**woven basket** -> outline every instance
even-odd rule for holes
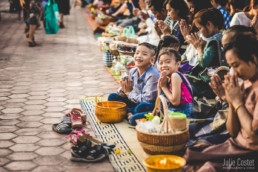
[[[183,131],[179,133],[172,134],[168,133],[163,134],[157,133],[150,133],[144,132],[139,130],[138,126],[136,127],[137,133],[137,138],[144,151],[149,154],[155,155],[156,154],[172,154],[177,152],[183,149],[189,139],[189,132],[188,128]],[[155,107],[152,113],[154,115],[157,111],[161,112],[159,113],[164,116],[164,118],[161,128],[167,128],[166,132],[168,132],[168,128],[172,128],[169,123],[168,110],[167,103],[165,99],[161,94],[159,97],[158,95],[155,105]],[[159,107],[160,105],[160,101],[161,99],[164,111],[164,115],[162,113]]]
[[[122,102],[113,101],[109,101],[99,102],[96,101],[95,112],[96,117],[102,122],[107,123],[115,123],[120,122],[125,118],[126,114],[126,104]]]

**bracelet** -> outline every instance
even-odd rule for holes
[[[235,109],[235,113],[237,113],[237,110],[244,104],[242,103],[241,103],[237,105]]]

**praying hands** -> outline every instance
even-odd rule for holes
[[[122,78],[120,82],[121,88],[122,86],[122,91],[124,92],[127,97],[133,89],[133,84],[132,80],[128,79],[130,78],[125,79],[127,78]]]

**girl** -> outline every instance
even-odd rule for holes
[[[182,73],[178,71],[181,61],[181,57],[178,52],[172,49],[165,49],[163,50],[162,50],[159,56],[159,68],[162,74],[162,75],[159,80],[158,85],[158,95],[160,94],[164,95],[166,99],[168,104],[169,112],[173,111],[174,112],[181,112],[187,115],[188,116],[192,113],[193,107],[192,89],[188,81]],[[144,115],[149,112],[140,112],[142,113],[137,113],[132,116],[129,121],[131,125],[136,125],[136,120],[139,119],[146,117]]]
[[[200,11],[199,11],[194,17],[193,23],[198,29],[200,33],[205,38],[201,39],[197,34],[198,33],[192,33],[192,34],[188,36],[188,42],[192,44],[197,51],[198,55],[198,61],[199,65],[205,68],[206,67],[215,67],[220,66],[225,63],[224,62],[222,58],[221,60],[221,54],[222,48],[221,43],[222,33],[219,31],[224,28],[224,21],[223,17],[221,13],[218,9],[204,9]],[[207,39],[206,43],[203,39]]]
[[[225,80],[223,85],[224,91],[225,99],[229,104],[229,112],[226,125],[229,132],[232,137],[222,144],[214,145],[197,145],[191,148],[188,148],[184,157],[189,164],[193,162],[197,163],[207,161],[198,171],[206,171],[203,169],[216,169],[216,171],[257,171],[258,167],[257,163],[258,159],[257,155],[258,147],[258,96],[258,42],[254,34],[239,33],[232,37],[229,42],[224,48],[225,57],[229,66],[233,68],[235,73],[232,76],[228,75],[225,76]],[[238,76],[244,81],[240,87],[238,83]],[[250,163],[246,164],[243,164],[244,161]]]
[[[181,57],[178,52],[172,49],[164,49],[159,55],[159,67],[161,74],[161,76],[158,83],[158,94],[161,94],[165,96],[167,100],[168,104],[169,111],[181,112],[187,115],[188,116],[192,113],[193,107],[192,89],[190,84],[184,75],[180,72],[179,73],[179,68],[181,64]]]
[[[179,51],[180,46],[180,42],[178,38],[172,35],[167,35],[163,37],[159,42],[157,49],[156,56],[154,64],[156,65],[154,65],[159,71],[159,65],[158,58],[160,51],[161,51],[165,48],[169,48],[173,49],[177,51]]]
[[[181,33],[179,25],[180,25],[180,20],[184,19],[182,20],[188,21],[189,9],[188,5],[187,4],[184,0],[170,0],[166,5],[167,14],[169,18],[173,21],[170,27],[172,31],[168,32],[164,31],[166,30],[165,27],[164,27],[162,22],[158,25],[160,25],[160,28],[164,35],[173,35],[177,37],[180,41],[181,46],[180,53],[183,54],[186,48],[186,46],[184,42],[185,41],[184,38]]]

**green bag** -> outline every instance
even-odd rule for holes
[[[124,28],[123,30],[123,34],[122,35],[127,37],[129,38],[133,38],[137,35],[135,35],[135,31],[133,27],[134,26],[129,26],[128,28]]]
[[[45,24],[45,28],[46,34],[56,34],[58,32],[59,28],[58,21],[59,23],[60,18],[58,6],[55,2],[55,0],[53,0],[53,3],[51,3],[51,0],[48,0],[48,3],[45,5],[44,10]]]

